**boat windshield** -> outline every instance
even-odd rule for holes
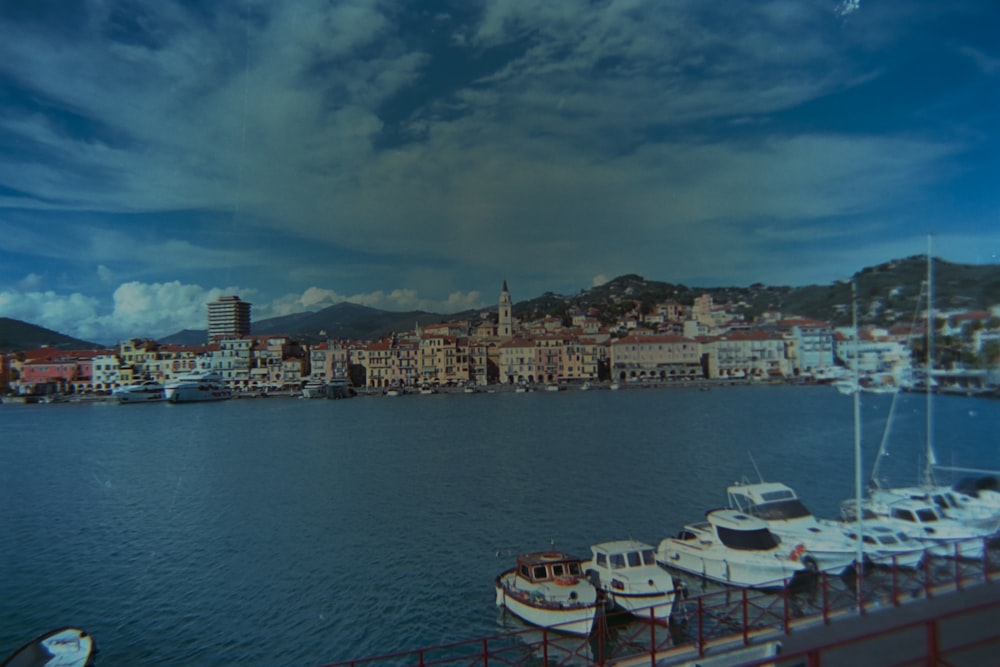
[[[723,544],[732,549],[748,551],[766,551],[777,547],[778,543],[773,534],[766,528],[754,530],[736,530],[722,526],[718,526],[718,535]]]
[[[654,565],[656,564],[655,557],[655,550],[651,549],[646,549],[642,551],[643,563],[648,566]]]
[[[749,513],[762,519],[767,520],[772,520],[795,519],[811,516],[811,514],[805,506],[797,499],[771,502],[756,505],[750,508]]]

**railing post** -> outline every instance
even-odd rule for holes
[[[789,597],[789,584],[787,579],[782,589],[783,591],[783,631],[785,634],[789,634],[790,620]]]
[[[821,576],[821,604],[823,620],[825,625],[830,624],[828,598],[828,580],[824,572]]]
[[[746,588],[742,588],[742,626],[743,646],[749,646],[748,625],[748,597]]]
[[[989,540],[983,538],[984,545],[983,554],[983,569],[984,579],[986,583],[990,583],[990,573],[989,550]]]
[[[924,587],[925,597],[930,600],[933,597],[930,574],[930,558],[927,558],[925,553],[925,557],[922,562],[923,562]]]
[[[893,606],[898,607],[900,604],[898,596],[898,565],[897,556],[893,554],[892,560],[891,579],[892,587],[891,585]]]
[[[418,663],[419,667],[424,667],[424,652],[422,649],[418,651]]]
[[[650,608],[650,667],[656,667],[656,616],[655,614],[656,606]],[[668,624],[669,622],[669,614],[668,616]]]
[[[704,657],[704,620],[703,595],[698,595],[698,607],[697,611],[698,623],[698,653],[699,657]]]
[[[926,664],[930,667],[935,667],[939,664],[938,659],[938,653],[939,649],[938,642],[938,628],[936,619],[933,619],[926,622]]]
[[[484,638],[482,641],[483,650],[482,655],[482,663],[483,667],[488,667],[489,656],[488,649],[488,639]]]
[[[957,542],[955,545],[955,559],[954,572],[956,591],[961,591],[961,569],[960,565],[961,549],[961,542]]]
[[[548,665],[548,643],[547,628],[543,627],[542,630],[543,656],[543,665]]]

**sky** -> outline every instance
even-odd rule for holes
[[[885,261],[924,253],[931,233],[935,255],[956,263],[997,264],[1000,244],[1000,3],[977,0],[558,0],[90,0],[0,0],[0,314],[101,343],[205,328],[206,302],[230,293],[252,303],[254,320],[352,302],[392,311],[424,310],[442,313],[495,306],[505,279],[515,303],[549,292],[573,294],[626,273],[695,287],[828,284]]]

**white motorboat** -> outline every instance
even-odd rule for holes
[[[529,623],[567,633],[586,636],[590,634],[599,604],[597,589],[584,576],[580,559],[562,552],[550,551],[526,554],[518,557],[516,566],[498,575],[495,580],[496,604],[505,608]]]
[[[785,543],[794,545],[803,543],[820,570],[839,574],[853,565],[857,557],[857,544],[846,537],[835,521],[819,521],[805,506],[789,486],[777,482],[760,482],[728,486],[727,493],[730,507],[763,520],[771,531]]]
[[[926,547],[923,543],[910,537],[904,532],[873,515],[864,517],[861,526],[863,552],[866,562],[878,566],[905,568],[911,569],[919,567],[925,555]],[[841,527],[845,535],[852,541],[857,541],[858,523],[843,521]]]
[[[165,394],[164,385],[158,382],[151,380],[147,380],[140,383],[117,388],[112,393],[112,397],[122,404],[133,403],[142,403],[157,402],[165,400]]]
[[[886,503],[905,498],[926,502],[934,505],[943,516],[955,520],[976,530],[984,531],[989,534],[996,534],[1000,529],[1000,507],[993,507],[970,496],[954,491],[951,487],[940,485],[900,487],[886,489],[876,488],[871,490],[870,494],[873,501]]]
[[[311,379],[303,385],[301,396],[303,398],[311,399],[318,398],[326,398],[327,392],[327,383],[322,379]]]
[[[789,547],[770,531],[764,521],[735,510],[721,509],[708,512],[704,522],[686,525],[676,537],[667,537],[659,543],[656,559],[661,565],[732,586],[755,588],[781,588],[788,579],[814,571],[815,562],[801,544]]]
[[[604,591],[605,596],[616,605],[640,618],[666,622],[670,619],[676,587],[672,575],[656,563],[656,551],[653,546],[634,540],[620,540],[591,545],[592,559],[587,565],[587,571],[598,588]]]
[[[888,526],[905,534],[912,539],[920,541],[932,556],[974,559],[982,558],[989,533],[969,527],[955,520],[946,518],[929,502],[907,498],[893,499],[867,499],[862,502],[862,521],[871,516],[879,518]],[[856,516],[856,501],[850,500],[842,503],[842,514],[847,521],[854,521]]]
[[[23,646],[1,663],[5,667],[89,667],[93,665],[94,656],[97,652],[96,644],[87,631],[77,628],[67,627],[46,633]]]
[[[224,384],[220,375],[210,372],[199,372],[181,376],[173,381],[166,384],[165,389],[166,400],[172,403],[178,403],[227,400],[232,398],[232,390]]]

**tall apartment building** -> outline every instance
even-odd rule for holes
[[[240,300],[239,296],[222,296],[215,301],[207,304],[208,329],[208,338],[210,342],[225,338],[237,338],[250,335],[250,318],[251,304]]]

